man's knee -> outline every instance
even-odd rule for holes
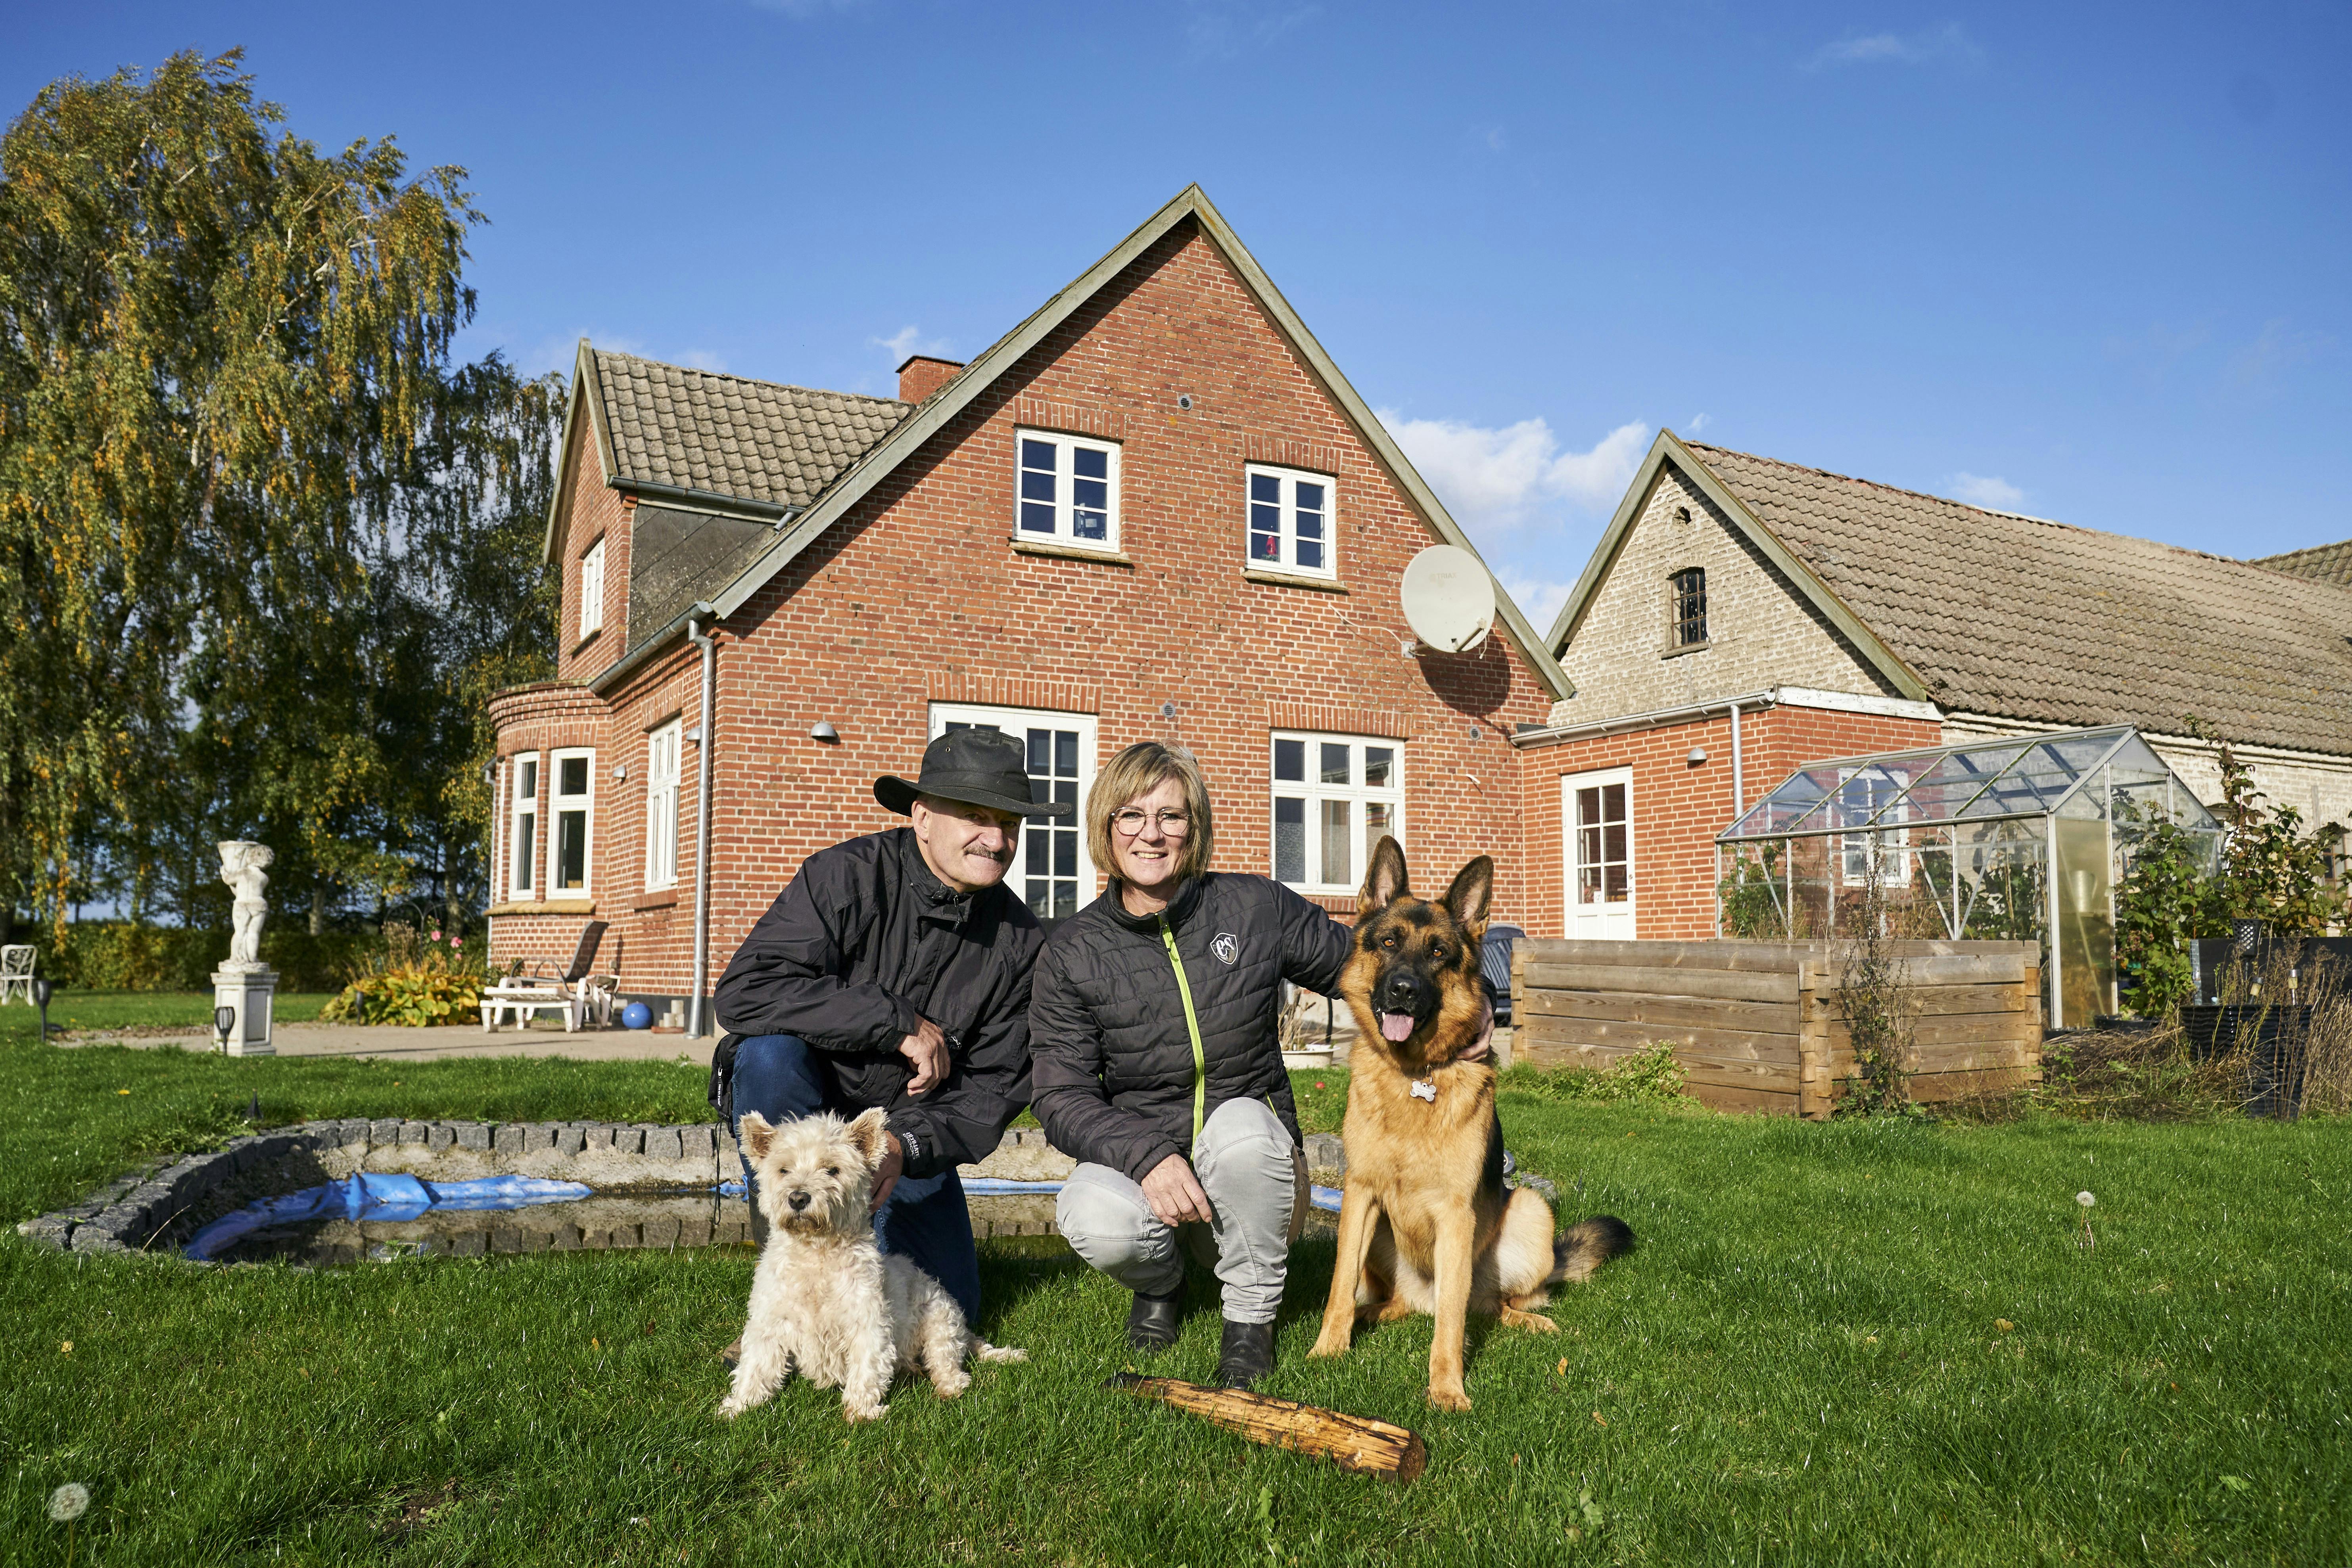
[[[814,1054],[802,1038],[788,1033],[749,1037],[738,1041],[731,1073],[731,1094],[737,1117],[746,1111],[757,1111],[770,1119],[806,1116],[823,1109],[823,1089]]]

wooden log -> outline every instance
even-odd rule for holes
[[[1906,992],[1906,1003],[1924,1017],[1948,1014],[2022,1012],[2038,1009],[2037,993],[2023,981],[1951,985],[1915,986]],[[1838,994],[1832,978],[1828,988],[1808,991],[1802,1005],[1805,1018],[1834,1019],[1840,1017]]]
[[[1633,1051],[1661,1041],[1675,1045],[1678,1057],[1692,1051],[1729,1061],[1785,1062],[1793,1069],[1799,1059],[1795,1035],[1759,1034],[1748,1031],[1578,1019],[1531,1017],[1520,1029],[1514,1044],[1521,1040],[1546,1044],[1616,1046]]]
[[[1531,992],[1515,1019],[1541,1016],[1743,1030],[1759,1033],[1794,1035],[1800,1028],[1800,1009],[1791,1004],[1751,1002],[1725,999],[1648,996],[1634,992],[1543,989]]]
[[[1631,965],[1582,965],[1530,960],[1525,970],[1529,989],[1549,988],[1600,992],[1633,992],[1656,996],[1690,997],[1793,1004],[1799,995],[1796,971],[1763,972],[1637,967]]]
[[[1114,1373],[1106,1386],[1166,1403],[1236,1433],[1253,1442],[1328,1458],[1350,1470],[1408,1481],[1420,1478],[1427,1465],[1424,1442],[1410,1430],[1371,1418],[1360,1417],[1237,1389],[1213,1388],[1182,1381]]]

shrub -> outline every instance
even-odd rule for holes
[[[1657,1041],[1607,1069],[1580,1068],[1543,1069],[1517,1063],[1499,1075],[1498,1088],[1552,1103],[1595,1103],[1673,1102],[1682,1098],[1686,1073],[1675,1056],[1672,1041]]]
[[[393,923],[384,926],[379,949],[362,956],[347,971],[345,986],[321,1010],[322,1019],[423,1027],[460,1022],[478,1017],[479,993],[489,981],[478,949],[469,956],[465,940],[436,930],[425,934],[405,924]]]
[[[210,975],[226,959],[231,935],[225,929],[163,927],[111,919],[68,924],[62,945],[37,932],[30,938],[39,950],[38,972],[62,988],[85,990],[200,992],[211,989]],[[332,990],[361,956],[381,945],[382,938],[373,932],[331,931],[314,936],[298,923],[271,924],[263,930],[260,958],[279,973],[279,989],[286,993]]]

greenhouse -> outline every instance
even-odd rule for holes
[[[2209,873],[2219,852],[2222,826],[2134,728],[2124,726],[1997,738],[1809,764],[1788,778],[1717,837],[1718,934],[1727,937],[1811,938],[1855,935],[1874,909],[1887,936],[1906,938],[2031,940],[2041,944],[2048,1026],[2079,1027],[2116,1008],[2114,894],[2138,846],[2164,822],[2186,833]]]

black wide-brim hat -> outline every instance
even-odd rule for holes
[[[887,774],[877,779],[873,788],[876,800],[891,812],[905,815],[919,795],[1013,812],[1028,817],[1067,817],[1076,810],[1071,802],[1033,800],[1024,744],[996,730],[969,727],[951,730],[930,742],[924,753],[919,777],[913,781]]]

